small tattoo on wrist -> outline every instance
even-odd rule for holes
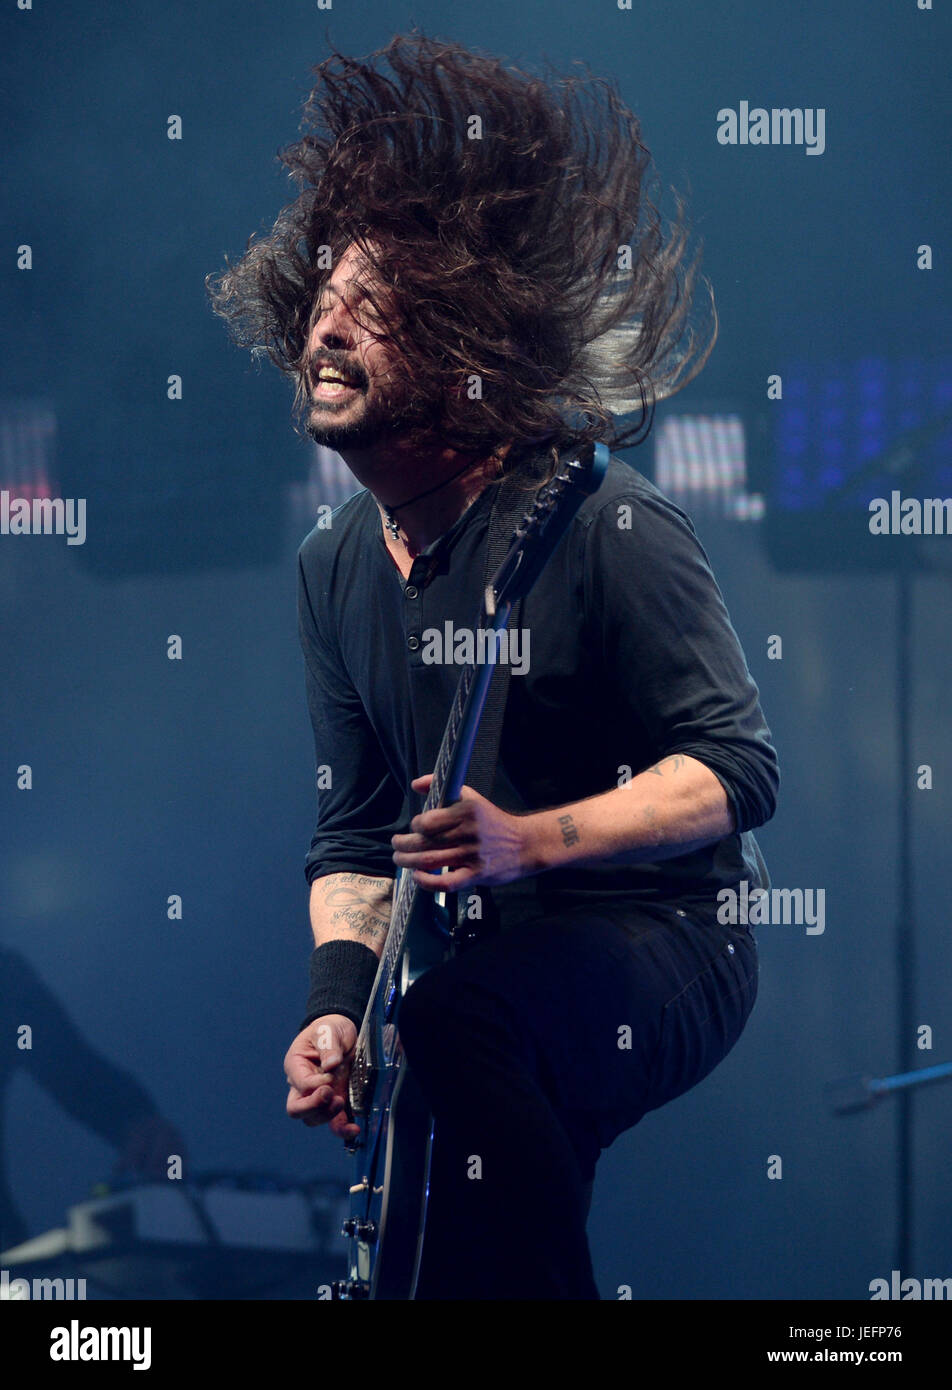
[[[566,814],[558,817],[558,822],[562,831],[563,844],[567,847],[571,846],[579,841],[579,833],[571,815]]]

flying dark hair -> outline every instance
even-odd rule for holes
[[[607,81],[590,74],[543,80],[494,58],[414,33],[398,36],[367,60],[348,58],[331,46],[331,56],[312,70],[318,79],[304,107],[301,139],[277,155],[302,191],[280,214],[267,237],[250,239],[240,261],[206,280],[213,310],[227,320],[235,342],[269,358],[296,383],[295,406],[303,411],[308,399],[307,344],[316,302],[340,255],[355,242],[372,266],[400,323],[396,338],[386,304],[373,304],[419,392],[438,407],[440,441],[463,451],[491,452],[506,440],[514,441],[507,468],[525,447],[602,439],[614,449],[641,442],[651,429],[655,401],[676,392],[702,370],[717,337],[717,315],[706,276],[712,319],[705,343],[689,323],[699,258],[684,262],[688,239],[683,198],[676,192],[677,217],[667,237],[649,191],[655,177],[638,120]]]

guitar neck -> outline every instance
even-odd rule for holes
[[[490,661],[478,666],[469,665],[464,668],[458,683],[423,809],[430,810],[458,801],[465,780],[495,664]],[[395,976],[407,929],[420,888],[411,874],[402,874],[397,885],[386,946],[382,957],[385,973],[386,994]],[[500,632],[506,627],[512,605],[506,601],[497,605],[491,621],[484,603],[478,626]]]

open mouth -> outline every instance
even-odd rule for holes
[[[352,380],[330,368],[322,367],[318,374],[313,393],[316,397],[329,399],[341,397],[359,389]]]

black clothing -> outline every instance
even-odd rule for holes
[[[528,671],[514,663],[500,746],[500,764],[490,800],[508,811],[545,809],[607,791],[668,755],[681,751],[702,761],[723,783],[739,831],[699,850],[656,862],[570,867],[492,889],[498,905],[539,897],[546,908],[602,898],[712,905],[720,888],[763,882],[751,830],[773,815],[779,779],[776,754],[746,662],[701,544],[688,517],[636,471],[613,458],[601,489],[584,503],[523,605],[520,627],[529,631]],[[329,529],[314,528],[299,551],[299,619],[317,764],[330,768],[332,785],[319,791],[319,818],[304,868],[308,879],[343,871],[394,877],[391,836],[405,831],[424,799],[407,791],[411,779],[432,769],[462,667],[423,659],[450,621],[454,632],[472,627],[479,613],[487,528],[496,482],[485,489],[454,526],[416,558],[407,584],[386,548],[377,506],[369,491],[361,492],[333,512]]]
[[[715,914],[644,903],[634,910],[606,904],[563,910],[559,916],[516,925],[423,974],[409,989],[401,1005],[399,1027],[408,1065],[427,1097],[435,1129],[419,1299],[598,1299],[585,1232],[587,1193],[600,1151],[649,1112],[693,1087],[718,1064],[739,1038],[755,1001],[758,980],[756,946],[747,927],[718,925]]]
[[[504,929],[424,973],[405,993],[398,1020],[405,1056],[435,1119],[435,1135],[419,1298],[598,1299],[585,1232],[588,1193],[600,1151],[645,1114],[699,1082],[733,1047],[745,1025],[757,992],[757,951],[749,928],[717,923],[717,892],[740,882],[769,886],[751,830],[773,815],[779,781],[776,756],[752,679],[705,554],[688,517],[643,477],[614,458],[600,490],[584,502],[523,605],[520,626],[530,645],[515,650],[492,802],[512,812],[546,809],[608,791],[673,753],[695,756],[721,780],[736,818],[736,831],[697,851],[650,863],[620,862],[554,870],[492,889]],[[341,871],[394,878],[391,835],[404,831],[424,798],[408,796],[409,780],[432,769],[462,667],[425,661],[439,636],[472,628],[480,608],[488,522],[497,483],[416,560],[406,584],[387,550],[376,503],[366,491],[345,503],[300,546],[299,618],[317,763],[330,771],[305,869],[308,879]]]

